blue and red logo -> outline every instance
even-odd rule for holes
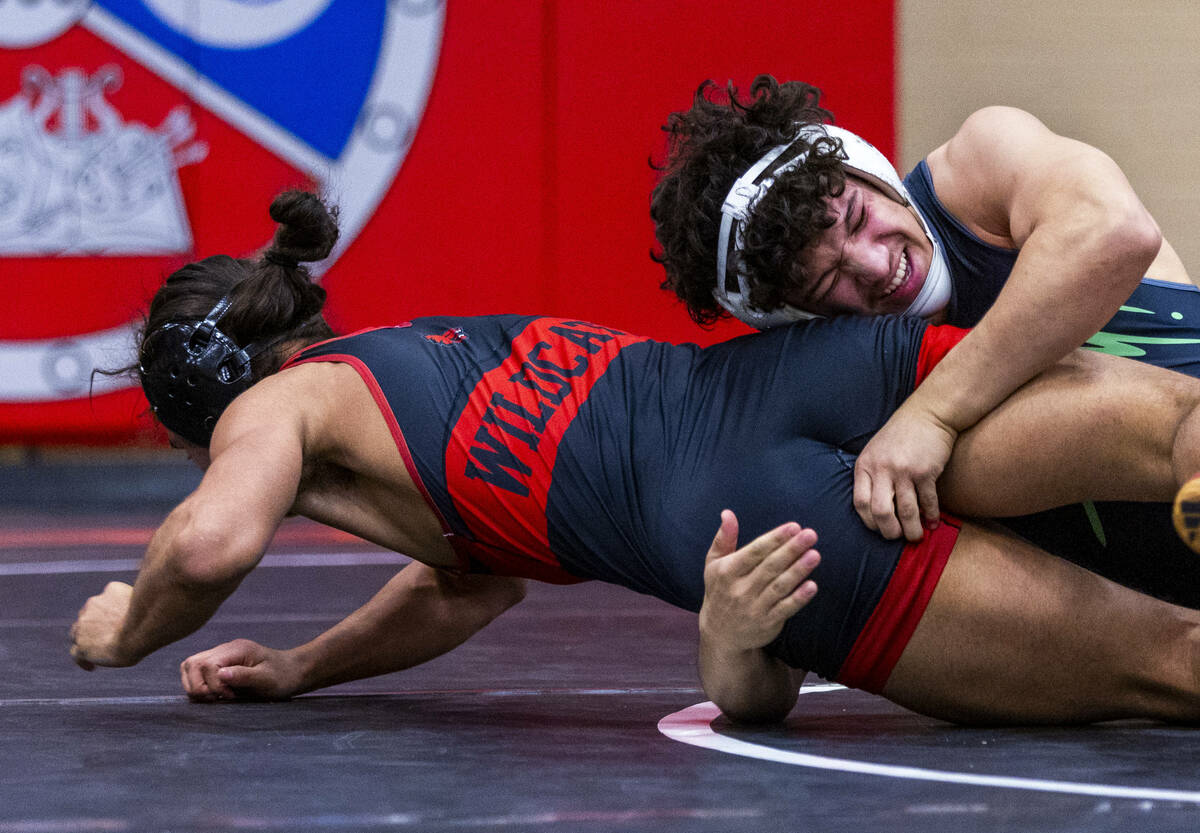
[[[131,361],[135,326],[147,300],[166,274],[189,260],[214,253],[249,254],[268,243],[273,227],[265,208],[282,187],[314,187],[340,206],[342,235],[328,268],[366,224],[400,168],[429,93],[440,47],[444,10],[440,0],[210,0],[187,4],[171,0],[62,0],[52,3],[0,3],[0,269],[9,301],[0,307],[0,405],[61,402],[87,396],[93,367],[118,367]],[[97,377],[95,391],[114,390],[131,382]]]

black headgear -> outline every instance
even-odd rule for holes
[[[216,326],[230,305],[230,297],[224,296],[201,322],[171,322],[146,338],[141,351],[143,356],[152,355],[149,366],[140,362],[138,369],[143,390],[157,419],[168,429],[197,445],[208,448],[218,418],[238,394],[252,386],[251,359],[274,342],[268,340],[241,347]]]

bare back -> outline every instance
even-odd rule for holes
[[[386,421],[361,377],[346,364],[323,362],[291,367],[260,383],[248,395],[257,393],[259,413],[277,415],[283,410],[298,413],[304,428],[304,459],[301,477],[291,514],[302,515],[438,567],[456,566],[457,558],[443,537],[441,525],[409,474]]]

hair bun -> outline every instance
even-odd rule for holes
[[[290,190],[280,194],[271,202],[270,217],[279,224],[269,251],[270,259],[278,263],[299,263],[320,261],[329,255],[338,238],[337,209],[327,207],[317,195],[303,190]]]

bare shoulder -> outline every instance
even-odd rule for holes
[[[930,154],[931,166],[936,162],[966,171],[1001,164],[1036,150],[1057,137],[1042,121],[1029,112],[1013,107],[996,105],[980,109],[971,114],[948,141]]]
[[[367,383],[351,365],[338,362],[310,362],[288,368],[259,382],[234,403],[254,412],[256,420],[266,418],[279,430],[290,431],[300,438],[306,464],[329,464],[339,469],[392,482],[403,479],[403,463],[390,427]]]
[[[268,424],[278,431],[296,430],[303,434],[307,445],[319,446],[331,427],[352,417],[354,412],[371,404],[369,394],[355,370],[344,364],[322,362],[305,364],[286,369],[261,380],[237,398],[222,417],[222,423],[228,422],[245,429]]]
[[[1034,115],[1018,108],[1003,106],[989,106],[973,112],[951,138],[928,155],[927,161],[938,197],[945,207],[977,235],[989,243],[1008,248],[1015,248],[1010,221],[1014,196],[1020,184],[1044,168],[1046,161],[1062,151],[1062,143],[1070,141],[1054,133]]]

